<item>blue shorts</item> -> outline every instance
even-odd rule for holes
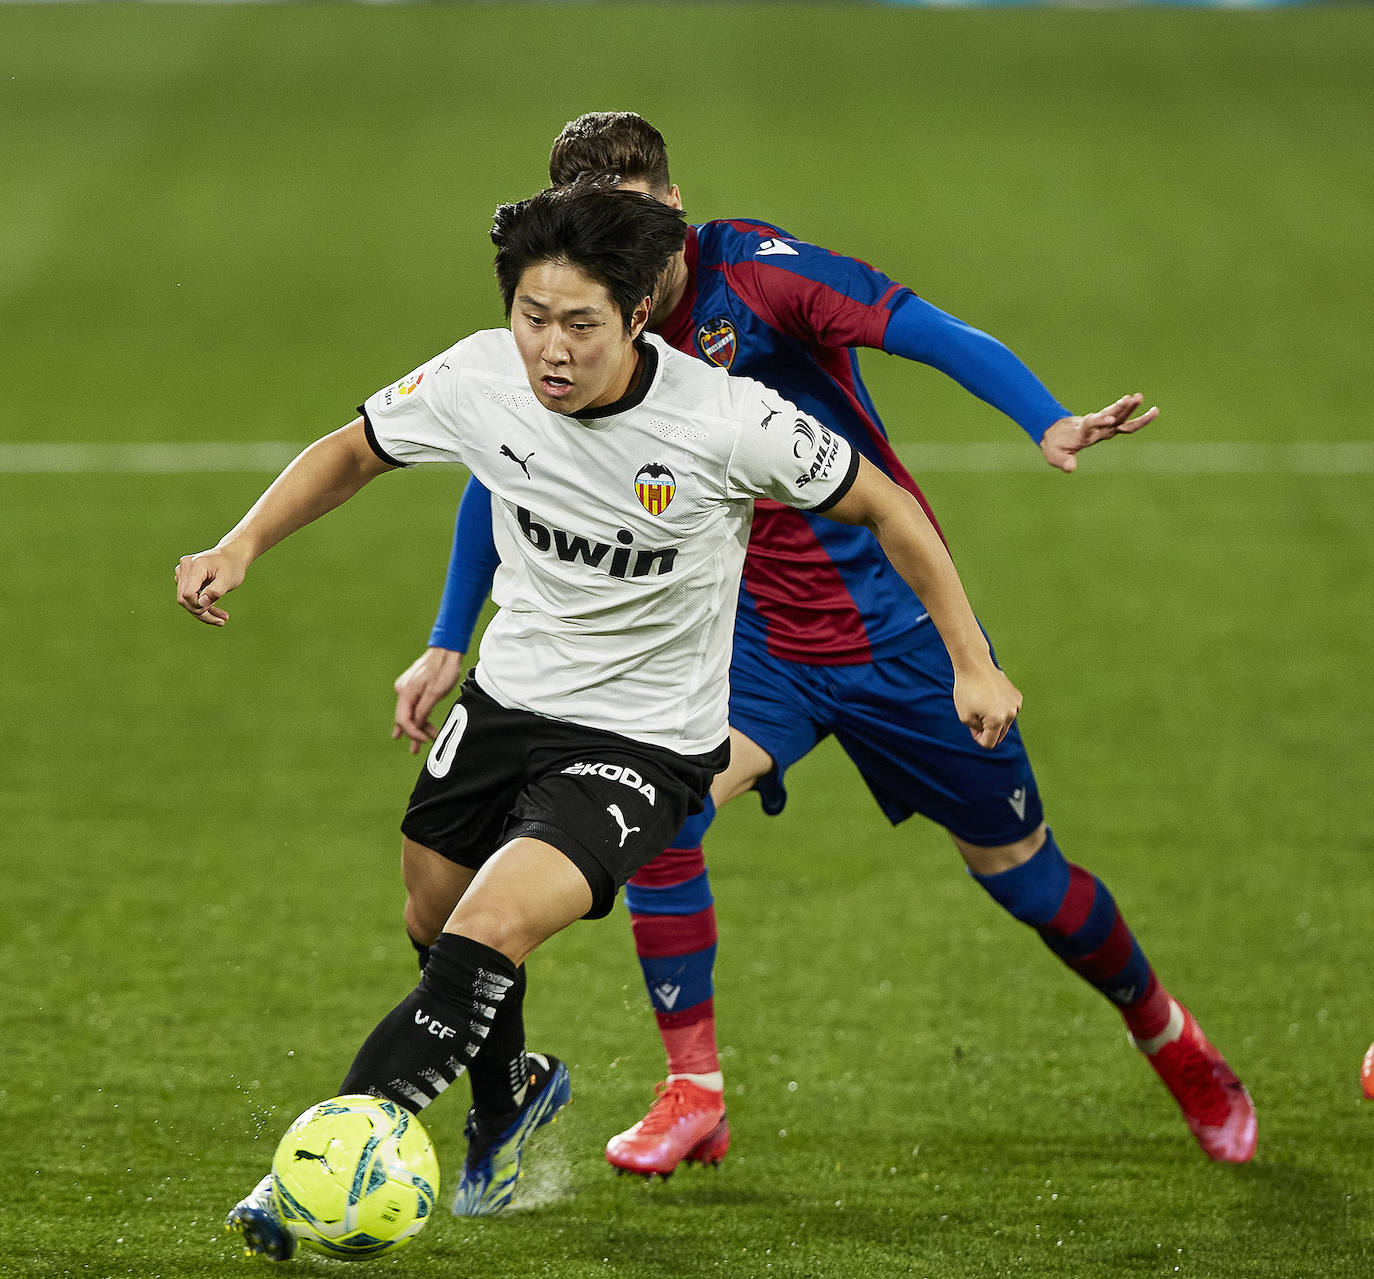
[[[857,767],[883,812],[894,825],[918,812],[967,842],[984,847],[1010,844],[1033,832],[1044,818],[1037,786],[1017,724],[991,752],[977,745],[957,716],[952,698],[953,671],[938,633],[930,623],[917,628],[918,643],[906,651],[857,666],[807,665],[769,655],[761,643],[737,632],[731,670],[730,724],[770,754],[775,767],[756,783],[765,812],[777,815],[786,804],[785,772],[831,733]]]

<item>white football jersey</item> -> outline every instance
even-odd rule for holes
[[[381,458],[394,464],[461,461],[493,494],[493,532],[500,562],[491,592],[499,610],[483,635],[475,677],[482,689],[505,706],[608,731],[690,755],[713,751],[727,736],[728,672],[739,583],[756,497],[822,510],[849,490],[859,458],[843,438],[754,380],[730,376],[647,336],[639,340],[646,367],[637,387],[620,402],[576,417],[549,411],[534,396],[509,329],[477,332],[367,400],[363,408],[369,440]]]

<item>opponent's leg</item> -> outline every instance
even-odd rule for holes
[[[1216,1161],[1244,1162],[1253,1156],[1257,1138],[1256,1116],[1250,1096],[1217,1050],[1207,1040],[1193,1016],[1163,988],[1103,881],[1064,858],[1050,830],[1044,825],[1010,846],[982,847],[954,838],[974,878],[1009,914],[1035,928],[1052,952],[1117,1006],[1137,1047],[1141,1049],[1179,1104],[1192,1131],[1205,1152]]]
[[[620,1170],[668,1176],[681,1161],[718,1163],[728,1147],[729,1135],[723,1099],[724,1084],[716,1043],[713,998],[713,970],[718,938],[713,902],[701,842],[715,812],[709,800],[705,811],[688,819],[672,846],[628,880],[625,891],[637,954],[667,1058],[668,1079],[657,1086],[657,1097],[645,1118],[610,1139],[605,1150],[608,1161]]]
[[[715,1031],[713,979],[718,933],[702,843],[718,805],[751,788],[755,780],[773,765],[770,756],[744,735],[731,731],[731,765],[713,781],[711,796],[702,812],[688,819],[670,847],[627,881],[625,892],[638,957],[667,1058],[668,1079],[656,1086],[656,1099],[643,1120],[610,1139],[605,1150],[608,1161],[620,1170],[667,1177],[682,1161],[718,1164],[729,1148],[729,1131]]]

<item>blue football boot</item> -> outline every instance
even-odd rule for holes
[[[570,1077],[566,1067],[557,1057],[528,1053],[530,1073],[523,1107],[503,1123],[496,1132],[475,1108],[470,1110],[465,1128],[469,1148],[452,1211],[459,1216],[477,1216],[495,1214],[510,1202],[521,1174],[521,1161],[525,1143],[536,1129],[553,1121],[570,1099]]]
[[[261,1180],[251,1193],[236,1204],[226,1218],[225,1227],[227,1231],[239,1231],[242,1236],[246,1255],[262,1255],[273,1261],[285,1261],[290,1259],[296,1251],[296,1239],[290,1230],[277,1218],[271,1207],[272,1177],[270,1173]]]

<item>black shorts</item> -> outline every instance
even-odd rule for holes
[[[713,777],[729,763],[729,740],[707,755],[687,756],[600,730],[503,707],[482,691],[470,675],[431,748],[413,791],[401,827],[403,835],[458,864],[475,870],[509,841],[522,835],[541,839],[562,851],[586,877],[594,898],[588,919],[608,915],[619,888],[638,870],[661,853],[689,815],[700,811]]]

